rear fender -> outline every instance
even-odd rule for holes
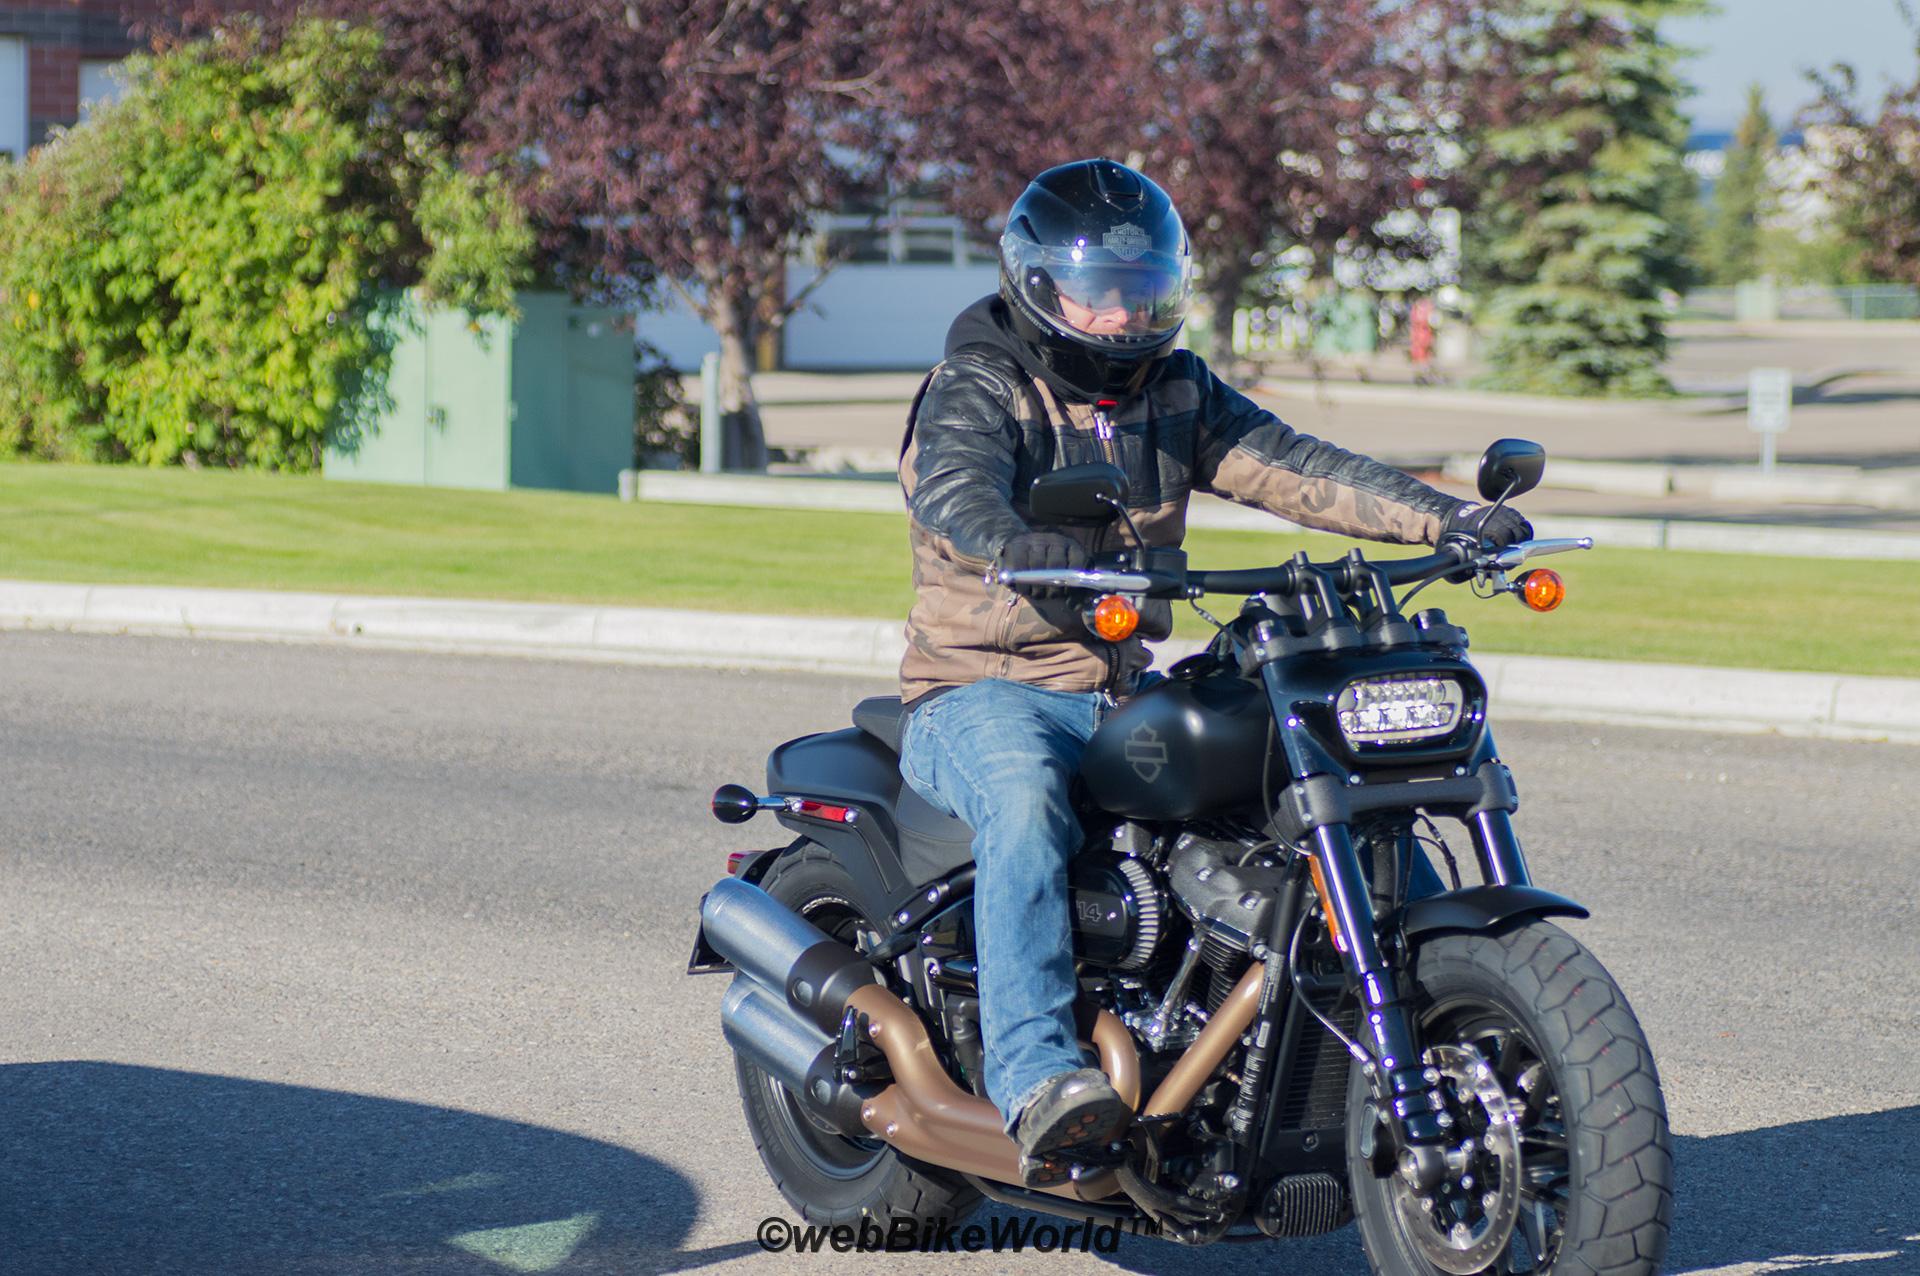
[[[866,898],[856,901],[870,917],[883,918],[891,901],[910,886],[900,861],[892,812],[902,784],[897,757],[862,730],[851,728],[789,740],[772,750],[767,762],[767,792],[803,796],[859,808],[860,818],[852,825],[834,824],[786,813],[777,816],[781,823],[831,851],[860,886]]]
[[[782,855],[803,843],[797,841],[787,846],[749,852],[732,876],[743,882],[757,886]],[[690,975],[733,972],[735,968],[711,946],[706,937],[702,925],[697,925],[695,942],[686,973]],[[703,909],[706,896],[702,895],[699,912]]]

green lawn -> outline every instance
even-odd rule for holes
[[[619,503],[611,498],[532,492],[470,493],[263,475],[0,463],[0,578],[537,600],[875,617],[903,617],[911,599],[904,526],[898,516]],[[1464,590],[1436,584],[1420,596],[1470,627],[1477,650],[1920,676],[1920,565],[1609,549],[1551,560],[1569,583],[1569,600],[1556,613],[1535,616],[1510,599],[1476,600]],[[1187,545],[1195,565],[1238,567],[1279,561],[1304,545],[1319,559],[1344,552],[1345,544],[1325,537],[1199,531]],[[1197,636],[1205,626],[1188,612],[1181,631]]]

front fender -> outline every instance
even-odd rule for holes
[[[1489,931],[1512,919],[1549,916],[1590,917],[1589,910],[1566,897],[1531,886],[1505,885],[1483,885],[1424,897],[1410,902],[1401,910],[1397,928],[1410,942],[1428,934],[1455,931]]]

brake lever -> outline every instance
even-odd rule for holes
[[[1594,543],[1591,537],[1572,538],[1550,538],[1521,541],[1505,547],[1494,553],[1491,558],[1495,565],[1504,570],[1516,567],[1533,557],[1583,550],[1590,550]]]

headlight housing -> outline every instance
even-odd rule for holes
[[[1336,701],[1336,719],[1348,746],[1385,745],[1425,740],[1448,735],[1460,722],[1466,703],[1465,689],[1457,679],[1419,672],[1362,678],[1343,687]]]

